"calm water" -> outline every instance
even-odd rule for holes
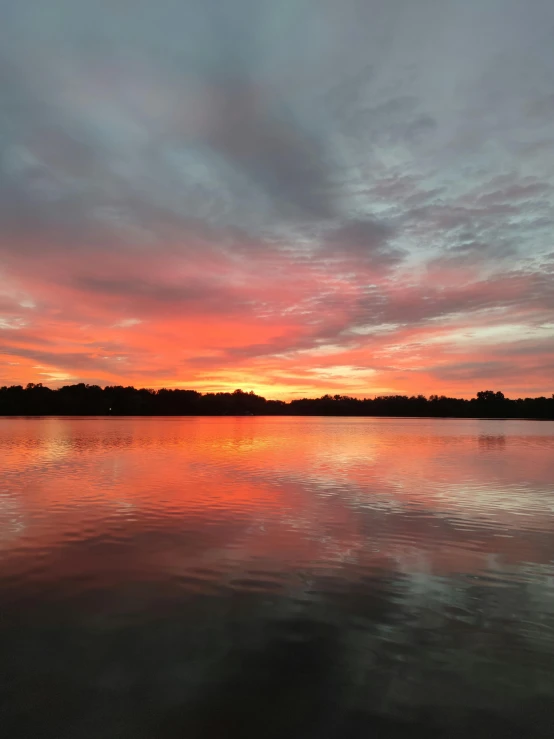
[[[136,739],[254,737],[342,738],[410,736],[417,726],[427,736],[552,736],[554,721],[554,423],[512,421],[278,418],[0,419],[0,721],[3,736],[44,739],[132,737]]]

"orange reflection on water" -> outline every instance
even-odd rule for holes
[[[145,565],[175,571],[248,561],[262,563],[264,568],[302,571],[315,567],[359,571],[379,568],[436,573],[475,572],[526,562],[549,564],[553,554],[551,459],[554,451],[553,424],[528,422],[286,418],[112,418],[108,419],[21,419],[0,421],[0,443],[3,486],[0,492],[1,550],[11,557],[27,557],[32,549],[47,551],[89,540],[110,541],[122,557],[127,543],[146,539]]]

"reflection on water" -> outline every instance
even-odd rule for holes
[[[506,437],[504,434],[498,435],[491,435],[483,434],[479,436],[479,442],[480,446],[484,449],[503,449],[506,445]]]
[[[333,737],[402,736],[417,726],[429,736],[551,736],[554,713],[554,426],[549,422],[377,419],[227,418],[109,419],[0,419],[0,646],[3,668],[0,720],[8,737],[74,738],[87,737]]]

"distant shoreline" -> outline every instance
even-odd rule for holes
[[[129,416],[138,417],[231,417],[263,416],[268,417],[320,417],[497,419],[554,420],[554,396],[512,399],[505,397],[502,392],[481,391],[472,399],[449,398],[445,396],[393,395],[361,399],[338,394],[284,401],[267,399],[252,392],[237,390],[231,393],[202,393],[192,390],[170,389],[153,390],[142,388],[77,384],[65,386],[55,390],[42,385],[29,383],[25,388],[21,386],[0,387],[0,417],[86,416],[117,417]]]
[[[406,420],[433,420],[442,421],[446,420],[489,421],[537,421],[554,422],[554,418],[513,416],[500,417],[490,416],[442,416],[430,415],[424,416],[380,415],[310,414],[296,414],[288,413],[278,414],[155,414],[111,414],[107,415],[95,414],[60,413],[44,414],[10,414],[0,413],[0,419],[21,420],[62,419],[82,420],[93,419],[104,420],[113,419],[150,418],[155,419],[216,418],[262,418],[266,419],[287,418],[337,418],[352,419],[357,418],[361,419]]]

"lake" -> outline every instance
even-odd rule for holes
[[[0,724],[7,739],[153,738],[339,738],[406,736],[419,729],[422,736],[551,736],[554,723],[554,422],[477,420],[227,417],[223,418],[0,418]]]

